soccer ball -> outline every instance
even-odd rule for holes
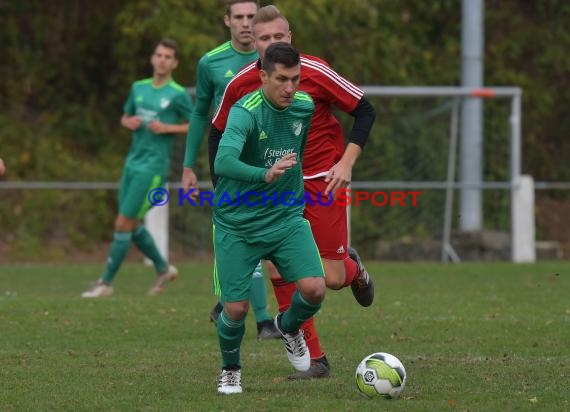
[[[357,367],[355,376],[358,389],[364,395],[370,398],[380,397],[392,399],[397,398],[405,387],[407,375],[404,367],[400,360],[391,354],[380,352],[368,355],[364,358]]]

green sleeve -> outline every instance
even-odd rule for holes
[[[233,147],[220,145],[215,160],[214,169],[217,176],[224,176],[236,180],[248,182],[264,182],[266,173],[268,169],[249,165],[238,159],[241,153],[238,149]]]
[[[212,101],[214,97],[214,84],[211,78],[207,62],[206,55],[200,59],[197,69],[196,96],[196,104],[192,113],[186,141],[186,147],[184,163],[184,167],[193,167],[199,152],[205,133],[207,127],[209,123],[209,112]]]
[[[253,118],[250,113],[241,107],[234,105],[230,111],[228,118],[228,122],[217,152],[214,164],[214,168],[216,175],[247,182],[264,182],[267,169],[250,165],[240,160],[244,145],[247,139],[255,130],[255,123]]]
[[[132,85],[128,97],[125,103],[124,102],[123,111],[124,113],[131,116],[135,114],[136,112],[136,108],[134,100],[134,85]]]
[[[193,113],[193,107],[191,98],[188,92],[186,90],[179,95],[176,101],[177,102],[176,109],[177,114],[181,122],[189,122]]]

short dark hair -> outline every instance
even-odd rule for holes
[[[273,72],[276,64],[282,64],[287,68],[291,68],[300,64],[300,54],[298,50],[290,44],[285,42],[277,42],[272,44],[266,49],[264,57],[262,61],[261,68],[269,74]]]
[[[236,4],[241,3],[252,3],[256,4],[257,8],[259,8],[259,1],[257,0],[226,0],[226,15],[231,18],[231,7]]]
[[[176,41],[170,38],[162,38],[162,39],[158,41],[155,45],[153,49],[153,53],[155,52],[158,46],[162,46],[173,50],[174,52],[174,56],[177,60],[178,58],[178,46]]]

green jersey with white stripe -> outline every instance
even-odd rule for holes
[[[231,109],[227,126],[221,140],[218,155],[228,149],[239,153],[240,164],[226,168],[222,171],[216,169],[219,179],[215,189],[214,206],[214,221],[216,226],[228,232],[243,235],[262,235],[288,225],[292,217],[302,217],[304,206],[304,189],[301,162],[309,126],[314,110],[314,104],[310,96],[303,92],[297,91],[290,106],[283,109],[278,109],[268,101],[261,89],[242,97]],[[277,160],[290,153],[297,153],[297,164],[282,175],[277,181],[270,184],[265,182],[265,173]],[[234,177],[240,175],[240,181]]]
[[[209,106],[213,96],[214,102],[214,108],[218,107],[227,84],[244,66],[258,58],[258,54],[256,50],[248,52],[241,52],[237,50],[232,46],[231,41],[227,41],[208,52],[199,60],[198,67],[196,87],[196,96],[197,102],[207,98]]]
[[[212,104],[215,110],[221,101],[226,86],[239,70],[251,62],[258,59],[258,54],[256,50],[248,52],[240,52],[232,46],[231,41],[227,41],[208,52],[199,60],[197,68],[196,93],[196,103],[191,121],[191,125],[188,132],[186,154],[184,165],[188,167],[193,166],[206,130],[209,124],[209,115]]]
[[[192,109],[192,104],[189,94],[185,88],[172,80],[159,87],[153,86],[151,78],[133,82],[128,98],[123,107],[124,113],[131,116],[136,115],[142,117],[142,125],[134,131],[131,145],[124,165],[132,169],[168,177],[175,134],[155,134],[147,127],[154,119],[166,124],[179,124],[189,122],[191,117]]]

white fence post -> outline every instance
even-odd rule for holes
[[[511,234],[512,238],[511,241],[512,261],[516,263],[536,262],[535,237],[535,221],[534,198],[534,182],[532,177],[528,175],[521,175],[513,184],[511,199],[511,215],[512,223]]]
[[[145,216],[145,226],[154,239],[158,249],[167,262],[169,259],[169,205],[168,203],[162,206],[156,206],[150,209]],[[147,266],[152,265],[152,261],[145,257],[144,262]],[[168,187],[166,187],[167,191]]]

